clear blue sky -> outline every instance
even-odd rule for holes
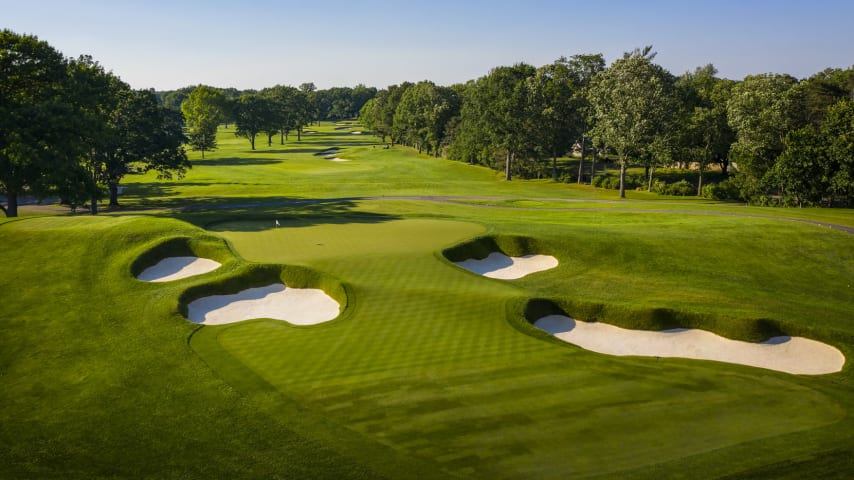
[[[711,62],[725,78],[740,79],[751,73],[789,73],[801,79],[829,67],[847,68],[854,64],[854,0],[773,1],[769,0],[653,1],[444,0],[410,1],[403,0],[299,1],[245,0],[28,0],[0,0],[0,28],[36,35],[68,56],[88,54],[136,88],[170,89],[202,83],[222,87],[261,88],[278,84],[313,82],[319,87],[366,85],[383,88],[390,84],[427,79],[446,85],[478,78],[494,67],[523,61],[539,67],[559,57],[582,53],[603,53],[609,63],[627,50],[651,44],[658,53],[656,61],[676,75]]]

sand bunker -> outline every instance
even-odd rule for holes
[[[210,272],[220,267],[220,263],[213,260],[191,256],[185,256],[181,257],[171,257],[163,259],[156,264],[146,269],[136,277],[140,280],[148,282],[167,282],[190,277]]]
[[[670,357],[710,360],[751,366],[795,374],[819,375],[841,371],[845,361],[844,355],[835,347],[816,341],[800,337],[773,337],[761,343],[752,343],[728,339],[703,330],[693,329],[676,329],[657,332],[625,329],[608,324],[577,321],[563,315],[550,315],[537,320],[534,325],[560,339],[590,351],[618,356],[634,355],[639,356]]]
[[[352,160],[344,159],[336,157],[331,158],[327,157],[328,160],[334,162],[349,162]]]
[[[491,278],[508,280],[521,278],[530,274],[558,267],[558,261],[555,257],[546,255],[527,255],[520,257],[509,257],[499,252],[494,252],[482,260],[472,259],[454,263],[459,266],[475,273]]]
[[[340,305],[322,290],[289,288],[282,284],[273,284],[264,287],[252,288],[230,295],[218,295],[201,298],[188,304],[188,318],[191,322],[208,325],[220,325],[252,319],[267,318],[282,320],[295,325],[313,325],[331,320],[339,316]]]
[[[354,131],[350,133],[353,135],[362,135],[362,132],[360,131]]]

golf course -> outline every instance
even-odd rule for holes
[[[300,479],[465,479],[661,479],[694,478],[753,479],[852,478],[854,461],[854,210],[843,208],[771,208],[627,190],[622,200],[617,191],[545,180],[507,180],[493,169],[434,157],[405,146],[387,147],[362,124],[347,121],[315,123],[283,144],[260,142],[254,148],[231,127],[219,126],[216,150],[188,154],[192,167],[182,179],[158,179],[156,172],[124,177],[118,206],[91,216],[54,205],[21,204],[18,218],[0,218],[0,292],[0,478]],[[670,353],[642,349],[618,350],[637,335],[665,331],[667,347],[693,341]],[[599,348],[579,346],[567,334],[593,326],[618,329],[624,337],[597,337]],[[712,336],[736,352],[726,358],[694,356]],[[775,348],[782,360],[764,359]]]

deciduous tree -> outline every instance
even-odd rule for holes
[[[590,90],[590,100],[596,113],[596,121],[595,132],[603,141],[616,150],[620,165],[620,197],[625,199],[625,174],[629,156],[638,154],[647,144],[651,143],[661,127],[661,120],[667,113],[672,87],[672,75],[660,66],[651,62],[655,55],[650,47],[627,53],[621,58],[612,63],[610,68],[597,75]]]
[[[74,130],[68,127],[74,116],[65,100],[67,80],[66,61],[61,54],[48,44],[34,36],[20,35],[9,30],[1,30],[0,35],[0,193],[6,198],[6,205],[0,204],[0,208],[8,218],[18,216],[18,197],[27,193],[41,196],[47,193],[49,182],[43,181],[43,177],[60,163],[75,161],[68,154],[70,150],[76,150],[78,142]]]
[[[262,132],[278,131],[278,126],[276,120],[273,115],[273,109],[270,100],[258,94],[243,94],[238,100],[236,104],[236,130],[235,135],[246,138],[250,141],[251,149],[255,151],[255,140],[258,134]]]
[[[193,150],[200,151],[204,160],[206,151],[215,150],[217,145],[216,136],[218,126],[225,119],[224,105],[226,101],[225,96],[220,90],[204,85],[199,85],[191,91],[187,97],[181,104],[181,111],[186,121],[189,144]]]

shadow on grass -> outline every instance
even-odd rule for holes
[[[172,218],[177,218],[205,229],[219,231],[260,232],[282,227],[295,228],[326,224],[376,224],[401,219],[401,216],[354,211],[358,200],[354,198],[330,199],[301,199],[297,198],[260,200],[256,198],[246,203],[232,203],[196,205],[184,209],[176,213],[163,214]]]
[[[193,160],[192,163],[195,166],[239,166],[262,165],[267,165],[280,163],[282,161],[278,159],[250,158],[239,157],[234,157],[230,158],[207,159],[203,160]]]
[[[321,143],[317,143],[314,147],[308,148],[292,148],[282,147],[278,148],[272,147],[257,150],[253,152],[251,151],[245,152],[249,155],[258,154],[292,154],[311,153],[313,154],[326,149],[330,148]]]

